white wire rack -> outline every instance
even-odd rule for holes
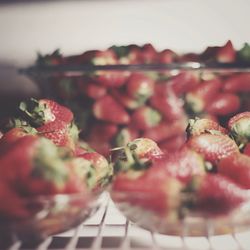
[[[11,250],[26,250],[30,249],[43,250],[66,250],[83,249],[96,250],[100,249],[111,250],[145,250],[152,249],[181,250],[250,250],[250,231],[242,233],[218,236],[209,235],[206,237],[186,237],[168,236],[156,234],[139,228],[128,221],[126,219],[116,208],[112,201],[107,197],[103,200],[103,205],[94,216],[86,221],[76,229],[48,238],[38,246],[34,248],[26,246],[22,246],[21,242],[17,242],[8,249]]]

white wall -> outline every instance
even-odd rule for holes
[[[20,65],[26,65],[32,63],[36,55],[36,50],[44,53],[52,51],[58,47],[66,54],[82,52],[87,49],[104,48],[113,44],[143,43],[152,42],[159,49],[168,47],[179,51],[202,50],[206,45],[223,44],[229,37],[238,48],[244,41],[250,42],[250,17],[249,13],[250,5],[250,0],[206,0],[146,0],[134,1],[110,0],[108,1],[67,1],[5,5],[0,5],[0,61],[6,61]]]

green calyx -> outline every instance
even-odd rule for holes
[[[127,146],[123,147],[122,147],[118,150],[120,151],[116,161],[115,160],[114,167],[114,171],[117,172],[123,171],[125,172],[130,170],[134,170],[138,171],[147,169],[151,166],[151,162],[149,161],[145,161],[147,162],[140,160],[135,152],[136,147],[137,149],[137,145],[132,143],[128,143]]]
[[[69,134],[71,139],[72,137],[73,141],[73,142],[77,143],[79,138],[79,132],[78,128],[75,123],[72,122],[70,125],[69,130]]]
[[[161,114],[156,110],[149,107],[146,110],[146,115],[145,113],[146,117],[145,116],[147,123],[148,125],[149,123],[150,127],[151,127],[155,126],[159,124],[162,118]]]
[[[243,118],[234,124],[231,130],[231,134],[234,139],[238,145],[243,145],[247,144],[250,140],[250,118]]]
[[[52,183],[59,188],[64,186],[64,185],[68,179],[69,172],[62,158],[61,159],[62,152],[60,152],[64,149],[60,149],[53,144],[50,140],[44,138],[40,138],[39,141],[39,145],[38,145],[36,157],[35,156],[34,168],[32,172],[32,176],[35,178],[40,178]],[[66,158],[67,153],[63,154]]]
[[[129,47],[127,46],[115,46],[115,45],[109,48],[114,51],[118,58],[126,57],[128,55],[129,51]]]
[[[245,43],[243,47],[244,48],[241,48],[238,52],[238,56],[240,60],[246,62],[250,62],[250,44],[246,43]]]
[[[36,127],[38,127],[42,125],[46,122],[48,121],[52,121],[55,119],[54,115],[50,112],[49,108],[47,108],[46,104],[42,103],[37,100],[33,98],[31,98],[31,99],[25,102],[21,102],[19,106],[19,109],[26,119],[27,117],[28,122],[32,125]]]

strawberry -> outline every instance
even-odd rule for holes
[[[130,119],[129,115],[128,114],[122,106],[113,98],[109,95],[106,95],[95,102],[93,106],[93,113],[95,117],[99,120],[107,121],[108,122],[112,122],[116,124],[125,124],[129,123]]]
[[[184,146],[177,151],[169,154],[168,153],[160,159],[156,159],[152,161],[152,165],[150,167],[147,171],[148,174],[154,175],[155,170],[158,174],[167,175],[176,178],[180,181],[185,184],[189,182],[194,175],[205,175],[205,164],[203,158],[199,154],[192,150]]]
[[[36,63],[39,67],[40,64],[40,66],[49,65],[58,65],[63,64],[65,60],[64,59],[62,54],[61,54],[59,49],[58,49],[53,52],[53,53],[42,56],[41,54],[38,54],[38,59],[37,57]]]
[[[228,123],[228,127],[232,136],[238,144],[239,145],[243,146],[249,142],[250,140],[250,112],[244,112],[236,115],[231,118]]]
[[[131,122],[136,129],[141,130],[146,130],[157,125],[158,125],[161,120],[161,116],[159,112],[148,106],[142,106],[133,112],[131,116]]]
[[[201,176],[195,176],[187,186],[184,192],[190,200],[186,202],[190,209],[201,214],[205,216],[216,216],[225,215],[231,212],[249,199],[249,196],[246,191],[241,188],[236,184],[231,181],[227,178],[218,174],[209,174]]]
[[[129,203],[130,206],[134,206],[141,209],[141,212],[145,212],[145,210],[153,211],[156,214],[166,219],[175,221],[178,217],[178,210],[180,203],[180,196],[182,185],[177,179],[164,175],[148,175],[141,171],[130,171],[132,172],[119,173],[114,180],[112,187],[111,196],[115,202],[120,203]]]
[[[89,145],[92,148],[97,152],[106,157],[108,157],[110,154],[110,150],[111,146],[109,142],[107,141],[103,141],[99,140],[95,137],[89,137],[91,138],[87,138],[86,141]]]
[[[224,81],[223,90],[226,92],[236,93],[240,93],[249,92],[250,90],[250,73],[241,73],[239,74],[235,74],[229,77]]]
[[[67,108],[63,106],[52,100],[44,99],[37,100],[33,99],[30,99],[30,100],[26,102],[22,102],[19,107],[22,112],[27,116],[28,120],[37,127],[53,121],[58,120],[62,121],[66,123],[71,123],[73,119],[73,115],[71,111]]]
[[[86,83],[88,84],[82,83],[83,85],[84,93],[89,97],[94,99],[98,99],[106,95],[107,91],[107,89],[105,87],[95,83]]]
[[[186,102],[187,105],[190,110],[195,113],[201,113],[205,108],[211,104],[211,99],[218,93],[221,88],[222,84],[220,80],[216,78],[216,79],[204,81],[199,84],[196,88],[186,94],[185,98]]]
[[[163,115],[165,119],[169,121],[173,121],[179,119],[184,116],[183,104],[182,100],[175,95],[171,87],[168,83],[164,84],[159,84],[155,86],[155,90],[154,94],[150,99],[150,103],[152,107],[156,109]]]
[[[246,155],[239,153],[231,155],[230,156],[221,160],[218,165],[218,172],[223,175],[228,177],[234,181],[239,185],[247,189],[250,189],[250,157]]]
[[[180,61],[183,62],[200,62],[200,55],[196,53],[187,53],[182,55],[181,54]]]
[[[250,143],[249,144],[248,142],[244,148],[243,153],[246,155],[250,156]]]
[[[133,110],[138,108],[142,106],[145,102],[144,98],[142,98],[136,99],[130,96],[126,93],[125,94],[122,90],[120,91],[115,89],[114,91],[114,89],[110,91],[115,100],[121,104],[123,106],[128,109]]]
[[[105,158],[100,154],[96,152],[87,152],[83,154],[82,153],[80,157],[87,160],[91,162],[91,166],[95,169],[96,175],[96,184],[94,185],[98,185],[102,186],[106,185],[109,181],[112,175],[112,171],[113,171],[112,167]]]
[[[194,119],[189,119],[189,123],[187,129],[186,129],[188,136],[196,136],[205,133],[212,133],[227,134],[227,129],[226,129],[221,126],[216,122],[212,120],[203,118],[203,119],[196,118]]]
[[[21,138],[28,135],[35,135],[37,131],[34,129],[30,127],[16,127],[18,128],[13,128],[11,129],[2,136],[2,138],[0,138],[0,151],[1,153],[4,152],[7,147],[16,141],[20,138]]]
[[[58,121],[51,122],[37,128],[38,134],[51,140],[55,145],[63,147],[67,147],[73,150],[74,152],[76,142],[78,139],[78,130],[76,126],[72,123],[73,124],[68,124],[62,121],[58,120]]]
[[[158,53],[158,59],[159,63],[166,64],[168,64],[174,62],[177,56],[173,51],[169,49],[166,49]]]
[[[240,99],[237,95],[228,93],[219,93],[221,94],[217,94],[211,101],[210,105],[207,105],[206,110],[209,113],[216,115],[228,115],[233,113],[239,110],[241,104],[240,103]]]
[[[163,157],[163,153],[155,142],[149,139],[145,138],[138,138],[128,143],[125,147],[115,149],[112,151],[116,151],[117,155],[116,156],[112,155],[113,160],[115,164],[114,163],[114,167],[115,171],[127,171],[131,169],[136,170],[140,170],[145,169],[149,167],[148,163],[154,159],[157,159]]]
[[[172,86],[173,91],[177,96],[181,96],[183,94],[193,90],[195,87],[199,85],[199,80],[198,75],[193,72],[189,71],[184,71],[171,78],[168,83],[169,84]]]
[[[128,80],[126,84],[126,90],[129,96],[137,100],[146,100],[151,96],[153,95],[154,87],[154,81],[149,77],[144,74],[140,73],[133,73]]]
[[[229,39],[225,45],[219,48],[218,49],[216,53],[216,60],[219,62],[223,63],[227,63],[234,62],[236,58],[236,51],[233,46],[232,42]]]
[[[169,153],[177,151],[183,146],[186,141],[186,137],[185,134],[180,134],[165,140],[159,143],[159,146],[161,150],[165,153]]]
[[[140,58],[142,62],[147,64],[149,63],[153,63],[157,62],[158,55],[156,50],[153,46],[152,44],[148,43],[144,45],[141,48]]]
[[[143,133],[143,137],[152,139],[153,140],[157,142],[161,142],[165,140],[179,135],[183,135],[185,132],[185,131],[187,124],[186,119],[182,119],[171,122],[162,122],[158,125],[152,128],[148,129]]]
[[[188,141],[188,146],[194,150],[202,155],[206,161],[210,161],[211,163],[215,164],[220,160],[223,158],[230,156],[232,154],[239,152],[239,150],[237,144],[230,138],[226,135],[220,134],[210,134],[206,133],[208,134],[199,134],[201,135],[191,137]]]

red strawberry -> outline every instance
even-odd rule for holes
[[[147,64],[148,63],[155,63],[157,61],[158,55],[157,51],[156,50],[153,46],[152,44],[148,43],[144,45],[141,48],[140,58],[142,62]]]
[[[174,62],[177,56],[173,51],[169,49],[166,49],[158,53],[158,59],[159,63],[166,64],[168,64]]]
[[[154,175],[156,171],[158,174],[162,173],[162,175],[167,175],[176,178],[183,183],[188,183],[193,176],[200,175],[205,175],[205,164],[203,158],[199,154],[192,150],[186,147],[182,147],[180,150],[169,154],[167,154],[163,157],[152,161],[152,165],[150,167],[147,171],[147,174]]]
[[[248,142],[244,148],[243,153],[246,155],[250,156],[250,143],[249,144]]]
[[[98,140],[98,139],[94,137],[95,138],[89,137],[91,138],[87,138],[86,141],[89,145],[92,148],[97,152],[106,157],[108,157],[110,154],[110,150],[111,146],[109,142],[108,141],[104,141]]]
[[[107,121],[108,122],[112,122],[116,124],[125,124],[129,123],[130,119],[129,115],[128,114],[123,107],[110,96],[106,95],[96,101],[93,107],[93,112],[95,117],[99,120]]]
[[[205,133],[216,133],[227,134],[227,129],[226,129],[222,127],[216,122],[212,120],[203,118],[204,119],[195,118],[197,119],[189,119],[189,123],[187,128],[186,130],[188,135],[191,136],[196,136]]]
[[[19,107],[20,107],[20,110],[26,114],[31,123],[37,125],[35,126],[40,126],[53,121],[58,120],[62,121],[66,123],[71,123],[73,119],[73,115],[71,111],[67,108],[63,106],[52,100],[44,99],[39,100],[31,99],[30,101],[26,102],[22,102]]]
[[[237,185],[225,177],[218,174],[207,174],[207,175],[196,177],[192,180],[187,189],[193,189],[194,194],[194,198],[193,203],[191,200],[191,207],[193,207],[193,211],[197,211],[197,212],[207,216],[212,216],[225,215],[238,207],[249,199],[248,193]]]
[[[239,185],[247,189],[250,189],[250,157],[246,155],[239,153],[237,153],[223,159],[219,162],[218,167],[218,172],[223,175],[228,177],[234,181]]]
[[[154,141],[147,138],[138,138],[128,143],[127,146],[139,159],[146,159],[148,160],[160,158],[162,157],[163,153],[158,146]]]
[[[199,85],[199,79],[198,75],[193,72],[189,71],[184,71],[173,77],[172,77],[168,83],[169,84],[171,85],[174,92],[177,96],[179,96],[183,94],[193,90],[195,87]]]
[[[128,127],[122,128],[116,136],[115,139],[115,146],[122,147],[120,146],[124,146],[131,141],[132,141],[139,137],[139,135],[138,131],[134,128],[130,126]]]
[[[21,138],[28,135],[35,135],[37,131],[34,129],[30,127],[17,127],[19,128],[15,128],[11,129],[2,136],[2,138],[0,138],[0,152],[3,153],[8,147],[8,145],[10,145],[16,141],[20,138]]]
[[[240,99],[237,95],[228,93],[219,93],[221,94],[217,94],[211,101],[210,99],[210,105],[207,105],[206,110],[208,112],[215,115],[226,115],[231,114],[239,110],[240,106]]]
[[[185,132],[185,128],[186,130],[187,123],[186,119],[180,119],[182,120],[177,120],[170,123],[166,122],[162,122],[158,125],[145,131],[143,134],[143,137],[152,139],[153,140],[157,142],[161,142],[165,140],[179,135],[183,135]]]
[[[200,62],[200,55],[195,53],[185,53],[187,54],[183,54],[180,59],[181,62]]]
[[[171,220],[176,220],[178,217],[178,210],[180,203],[180,194],[182,185],[179,181],[174,178],[164,175],[157,175],[151,176],[147,175],[142,171],[132,171],[125,173],[119,173],[114,180],[112,187],[111,195],[115,202],[120,203],[128,202],[130,206],[140,207],[142,211],[148,210],[154,212],[158,215],[162,216]]]
[[[128,80],[126,84],[126,88],[128,95],[135,99],[140,100],[146,100],[151,96],[152,96],[154,89],[154,81],[149,77],[144,74],[140,73],[133,73]]]
[[[240,74],[236,74],[231,76],[224,81],[223,90],[227,92],[237,93],[241,93],[248,92],[250,91],[250,73],[242,73]]]
[[[171,121],[173,121],[179,119],[184,116],[183,104],[182,100],[175,95],[171,87],[168,83],[164,84],[157,84],[155,87],[155,91],[154,95],[150,98],[150,104],[162,114],[166,120]]]
[[[136,129],[141,130],[146,130],[152,127],[155,127],[160,122],[161,118],[161,116],[159,112],[153,109],[148,106],[144,106],[139,108],[133,112],[131,118],[131,122]]]
[[[219,79],[212,79],[214,80],[210,80],[202,82],[194,89],[192,91],[188,92],[185,98],[188,106],[194,113],[198,113],[203,112],[205,108],[211,104],[211,100],[219,91],[221,87],[221,83]]]
[[[91,162],[91,166],[95,169],[96,173],[96,181],[97,185],[101,185],[101,186],[105,185],[110,178],[112,174],[112,168],[110,164],[108,162],[105,157],[100,154],[96,152],[86,152],[86,153],[81,155],[80,157],[87,160]]]
[[[250,112],[244,112],[236,115],[231,118],[228,123],[228,127],[232,135],[236,141],[240,146],[240,144],[244,145],[250,141]]]
[[[76,142],[78,138],[78,131],[77,127],[73,124],[68,124],[62,121],[58,120],[58,121],[51,122],[37,128],[38,134],[49,139],[56,145],[58,146],[67,147],[73,150],[74,152]]]
[[[83,86],[85,94],[89,97],[94,99],[98,99],[106,95],[107,91],[108,90],[104,87],[100,85],[93,83],[86,83],[88,84],[83,83]]]
[[[216,57],[217,61],[223,63],[227,63],[234,62],[236,58],[236,51],[233,46],[231,41],[230,40],[222,47],[218,48],[217,52],[216,53]]]
[[[185,134],[180,134],[165,140],[159,143],[159,146],[161,150],[165,153],[169,153],[177,151],[183,146],[186,141],[186,137]]]
[[[230,156],[232,154],[239,152],[238,146],[236,144],[233,140],[226,135],[208,134],[202,134],[200,135],[191,137],[188,142],[188,146],[194,150],[202,155],[206,161],[211,161],[209,162],[215,163],[223,158]]]
[[[122,91],[118,91],[113,89],[111,92],[111,93],[115,100],[121,104],[123,106],[128,109],[132,110],[136,109],[140,107],[147,101],[142,98],[136,99],[130,96],[126,93],[125,93],[121,90]]]

